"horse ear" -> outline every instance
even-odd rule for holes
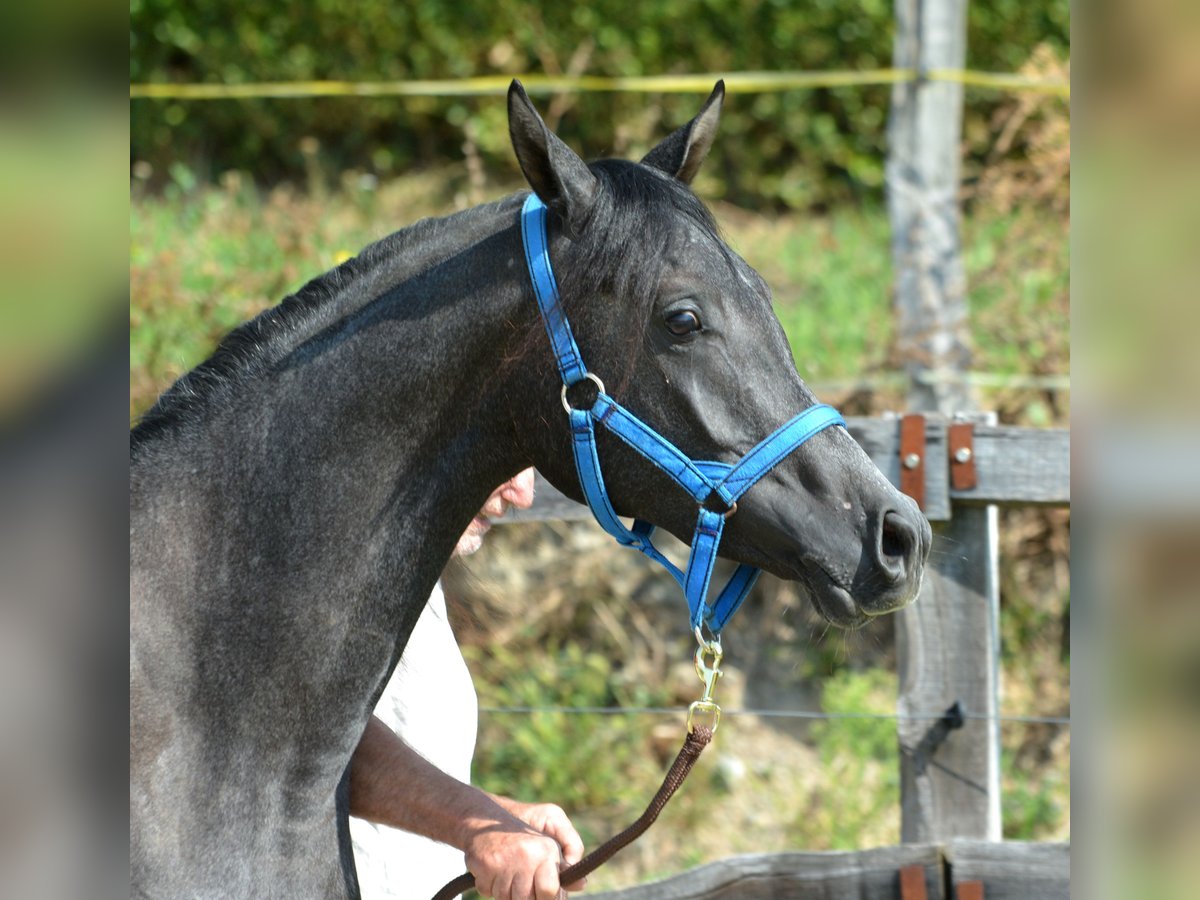
[[[643,164],[659,169],[685,183],[690,183],[707,155],[715,137],[725,91],[724,80],[719,80],[701,110],[690,122],[675,131],[650,151],[642,160]]]
[[[508,91],[509,130],[514,150],[523,173],[534,191],[545,204],[562,218],[570,233],[578,234],[589,217],[599,186],[597,180],[580,157],[547,128],[519,81],[514,79]]]

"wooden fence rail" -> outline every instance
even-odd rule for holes
[[[952,506],[977,506],[1070,505],[1069,432],[1064,429],[1037,429],[981,423],[974,425],[974,454],[979,483],[972,489],[955,489],[950,485],[947,428],[956,421],[928,415],[925,419],[926,455],[926,494],[923,512],[933,522],[951,519]],[[849,431],[893,484],[900,484],[899,418],[895,416],[846,418]],[[590,510],[562,495],[539,475],[534,506],[528,510],[512,510],[502,522],[591,519]]]
[[[988,900],[1064,900],[1069,897],[1070,847],[1064,843],[998,842],[958,840],[939,844],[912,844],[847,852],[802,852],[740,855],[704,865],[666,879],[620,890],[588,894],[594,900],[788,900],[966,900],[972,896]]]

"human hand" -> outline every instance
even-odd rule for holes
[[[481,895],[499,900],[561,900],[567,891],[582,890],[587,879],[565,886],[559,885],[559,871],[579,861],[583,855],[583,842],[563,810],[554,804],[529,804],[494,795],[493,800],[511,817],[508,821],[493,821],[475,831],[466,847],[467,866],[475,877],[477,889]]]
[[[522,821],[531,828],[556,840],[561,849],[563,869],[578,863],[584,855],[584,846],[582,840],[566,814],[558,805],[546,803],[525,803],[500,796],[495,796],[496,801],[511,814]],[[582,890],[587,882],[585,878],[573,884],[564,886],[565,890],[572,892]]]

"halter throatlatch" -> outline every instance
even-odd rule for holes
[[[537,301],[563,382],[562,401],[569,417],[576,470],[587,502],[599,524],[620,543],[633,548],[665,567],[682,587],[688,603],[691,624],[702,646],[710,643],[701,636],[704,627],[717,639],[726,622],[742,603],[761,572],[748,564],[739,565],[712,603],[708,602],[710,582],[726,518],[736,511],[738,499],[764,475],[808,439],[829,426],[846,424],[840,414],[829,405],[819,404],[802,411],[754,447],[735,464],[694,460],[607,395],[601,380],[586,369],[563,310],[549,258],[545,206],[534,192],[525,201],[521,215],[521,231],[527,264]],[[629,529],[617,517],[605,487],[597,454],[595,424],[601,424],[669,476],[698,503],[698,517],[686,570],[681,570],[652,544],[654,525],[637,519]],[[590,381],[596,397],[587,409],[572,406],[571,388],[584,381]]]

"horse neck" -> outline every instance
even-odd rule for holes
[[[274,368],[275,379],[255,417],[272,421],[271,442],[294,448],[297,455],[336,459],[335,471],[388,493],[371,505],[377,513],[394,514],[429,536],[421,545],[448,549],[492,488],[527,463],[519,458],[516,430],[504,409],[515,380],[527,374],[504,364],[515,339],[536,322],[536,313],[528,299],[514,212],[500,205],[456,235],[445,222],[428,223],[425,241],[433,247],[408,246],[408,255],[427,260],[417,271],[391,270],[375,280],[377,292],[328,327],[283,356]]]
[[[359,484],[376,481],[392,490],[391,505],[405,498],[417,507],[441,508],[454,519],[453,498],[462,482],[507,477],[513,428],[507,428],[493,397],[511,388],[512,378],[522,373],[502,364],[516,333],[537,318],[524,290],[515,204],[511,200],[440,220],[422,222],[373,245],[359,256],[367,261],[354,279],[299,317],[272,324],[256,353],[221,390],[213,390],[195,418],[179,430],[183,453],[200,458],[253,460],[255,474],[318,463],[325,474],[350,473]],[[493,443],[488,454],[472,453],[480,443]]]
[[[271,358],[153,452],[140,452],[131,479],[131,590],[153,602],[131,599],[131,629],[151,635],[156,628],[184,631],[179,640],[198,646],[219,641],[221,664],[241,668],[244,691],[235,697],[224,687],[199,685],[200,703],[221,707],[220,720],[257,737],[295,700],[295,685],[304,684],[308,736],[345,760],[453,545],[495,485],[525,467],[510,406],[523,370],[503,363],[538,317],[528,294],[515,213],[503,204],[485,210],[449,251],[428,251],[434,262],[400,279],[376,273],[365,280],[383,287],[355,299],[352,285],[337,301],[344,315]],[[447,236],[437,223],[428,226],[430,242]],[[158,611],[186,608],[186,618]]]

